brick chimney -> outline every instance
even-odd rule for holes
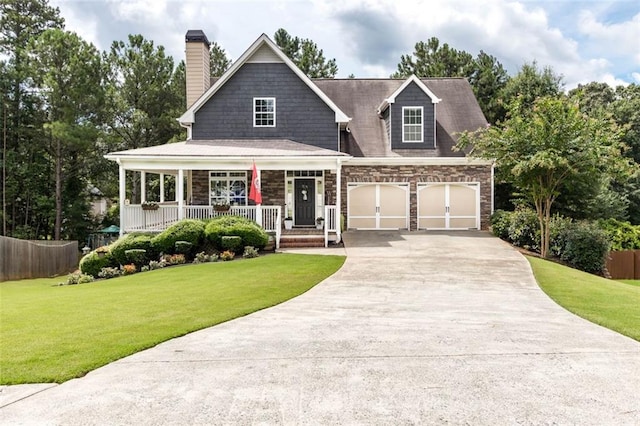
[[[187,109],[210,87],[210,56],[209,52],[210,44],[206,36],[202,30],[188,30],[185,37],[186,43],[186,91]]]

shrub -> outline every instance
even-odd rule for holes
[[[246,258],[254,258],[259,256],[258,250],[255,248],[251,246],[246,246],[244,249],[243,257]]]
[[[67,285],[73,285],[93,282],[94,281],[94,277],[92,275],[80,273],[81,272],[74,272],[74,273],[68,275],[66,282],[60,284]]]
[[[237,253],[241,251],[243,246],[243,242],[241,236],[221,236],[221,250],[228,250]]]
[[[496,210],[491,217],[491,229],[493,234],[498,237],[506,241],[510,241],[509,236],[509,229],[511,218],[512,212],[501,210]]]
[[[539,251],[540,236],[539,223],[536,212],[529,208],[517,208],[510,216],[511,218],[508,231],[509,240],[515,245],[530,250]]]
[[[143,265],[140,271],[142,272],[146,272],[150,271],[150,269],[148,265],[145,265],[144,267]]]
[[[153,259],[157,258],[157,252],[153,249],[152,244],[153,234],[136,233],[132,233],[124,236],[119,239],[110,246],[112,256],[114,260],[114,264],[110,266],[124,265],[131,262],[129,261],[126,255],[126,250],[138,249],[146,250],[146,255],[142,263],[146,263]]]
[[[612,218],[605,220],[600,220],[598,223],[599,226],[607,235],[611,244],[611,250],[617,251],[628,250],[633,250],[640,249],[640,226],[635,226],[628,222],[619,221]]]
[[[154,270],[164,268],[167,264],[164,260],[158,261],[153,261],[153,260],[149,262],[148,266],[149,270]]]
[[[234,259],[235,255],[235,253],[231,251],[225,251],[220,254],[220,259],[224,261],[229,261]]]
[[[193,262],[193,264],[214,262],[218,260],[218,256],[217,254],[213,254],[209,255],[204,252],[199,252],[201,253],[197,253]]]
[[[573,225],[573,220],[569,218],[557,214],[552,216],[549,224],[550,230],[550,234],[549,249],[550,253],[557,257],[560,257],[566,246],[566,239],[568,231]]]
[[[96,250],[89,253],[82,258],[79,265],[80,270],[82,273],[90,275],[94,277],[98,277],[101,270],[106,267],[111,266],[114,262],[111,254],[103,249],[101,252],[101,254]]]
[[[133,274],[137,272],[137,269],[135,264],[127,264],[122,266],[122,274],[125,275],[129,275]]]
[[[157,253],[170,254],[176,253],[176,242],[181,241],[191,243],[194,250],[200,250],[202,244],[204,239],[205,224],[201,221],[192,219],[186,219],[178,222],[168,228],[164,231],[153,238],[153,246]]]
[[[205,234],[208,241],[210,241],[216,250],[222,251],[228,249],[222,246],[222,237],[227,236],[237,236],[241,238],[242,244],[238,251],[242,250],[244,246],[252,246],[258,248],[263,248],[268,242],[268,234],[259,226],[254,222],[246,218],[235,216],[221,216],[210,220],[205,229]]]
[[[595,224],[586,222],[579,222],[574,224],[565,231],[565,247],[561,254],[561,259],[567,262],[574,267],[589,273],[600,273],[604,269],[606,258],[610,245],[607,234]]]
[[[136,266],[140,266],[144,264],[148,263],[148,257],[145,249],[130,249],[125,251],[125,256],[127,263],[135,264]]]
[[[105,267],[99,272],[98,276],[101,278],[105,279],[109,279],[117,277],[121,275],[122,274],[122,270],[120,268],[116,267]]]
[[[182,254],[186,255],[184,256],[189,256],[192,251],[194,246],[192,243],[185,241],[176,241],[175,246],[175,253]]]
[[[165,264],[170,265],[175,265],[184,264],[186,263],[186,259],[184,255],[182,254],[174,254],[172,255],[167,255],[163,256],[162,262],[165,262]]]

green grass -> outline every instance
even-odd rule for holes
[[[606,279],[548,261],[533,257],[527,257],[532,267],[536,279],[543,291],[557,303],[575,314],[590,321],[640,341],[640,287]]]
[[[306,291],[339,269],[345,257],[286,254],[275,254],[252,259],[175,267],[92,283],[73,286],[55,286],[63,278],[15,281],[0,283],[0,384],[62,382],[80,376],[103,365],[170,339],[278,304]]]
[[[620,282],[627,284],[636,286],[640,286],[640,280],[617,280]]]

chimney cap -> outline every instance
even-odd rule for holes
[[[207,37],[203,31],[201,30],[188,30],[185,37],[186,42],[202,42],[206,44],[208,46],[210,46],[210,42],[208,41]]]

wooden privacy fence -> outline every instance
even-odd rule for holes
[[[68,273],[76,269],[78,265],[78,241],[23,240],[0,236],[0,281],[33,278],[51,277]]]
[[[609,253],[606,263],[607,269],[612,279],[640,279],[640,250],[629,250],[625,251],[613,251]]]

